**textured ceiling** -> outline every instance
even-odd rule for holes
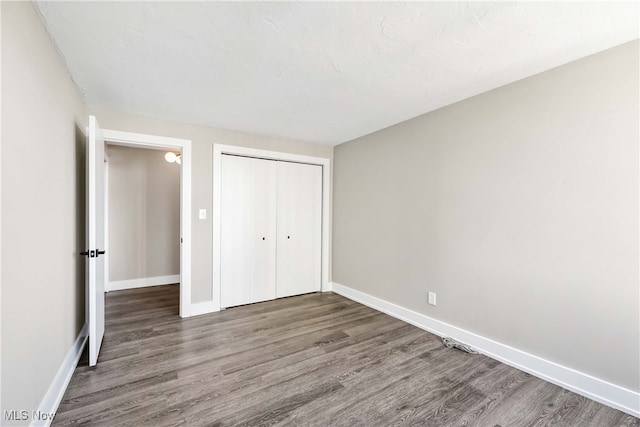
[[[336,145],[449,104],[634,39],[639,37],[638,2],[556,2],[552,3],[454,2],[397,3],[393,2],[34,2],[88,105],[252,133]]]

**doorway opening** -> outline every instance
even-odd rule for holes
[[[107,141],[105,145],[105,282],[105,292],[164,285],[178,285],[180,281],[180,163],[175,163],[177,152],[154,148],[137,148],[111,144]],[[176,300],[175,311],[180,309]],[[179,293],[172,293],[179,298]],[[165,159],[175,160],[170,162]]]
[[[105,241],[109,244],[104,270],[106,291],[179,283],[179,314],[182,318],[191,316],[191,141],[187,140],[103,129],[102,133],[106,146],[106,185],[119,185],[119,188],[105,188],[105,211],[113,213],[131,208],[140,216],[139,220],[129,217],[123,225],[123,218],[118,218],[118,225],[106,214]],[[115,167],[129,164],[135,155],[138,163],[147,165],[145,176],[128,176],[119,173],[117,184],[113,178],[119,172]],[[123,206],[113,207],[114,198],[109,199],[109,194],[123,189],[125,184],[129,186],[125,191],[127,200],[121,200]],[[179,156],[180,162],[168,162],[165,158],[166,152]],[[135,196],[143,190],[147,192],[143,201]],[[137,222],[145,230],[134,230]],[[127,278],[132,273],[139,277]],[[128,247],[133,241],[136,247]],[[158,161],[154,167],[149,166]],[[126,252],[118,253],[113,250]]]

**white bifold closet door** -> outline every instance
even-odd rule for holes
[[[276,162],[260,159],[223,155],[221,165],[221,275],[221,307],[228,307],[268,300],[275,298],[276,227],[276,183],[277,177]]]
[[[221,242],[220,274],[221,292],[221,307],[228,307],[321,290],[322,167],[320,166],[227,155],[223,155],[221,162]]]
[[[321,237],[322,205],[322,166],[287,162],[277,162],[277,237],[276,297],[283,297],[318,291],[321,289]]]

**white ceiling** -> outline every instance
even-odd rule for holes
[[[604,2],[551,3],[463,2],[313,2],[39,2],[35,4],[88,105],[263,135],[336,145],[424,113],[639,37],[638,2]]]

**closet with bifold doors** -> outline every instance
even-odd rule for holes
[[[312,292],[321,291],[322,207],[322,166],[307,164],[223,154],[221,158],[220,241],[220,292],[221,308],[230,307]]]

